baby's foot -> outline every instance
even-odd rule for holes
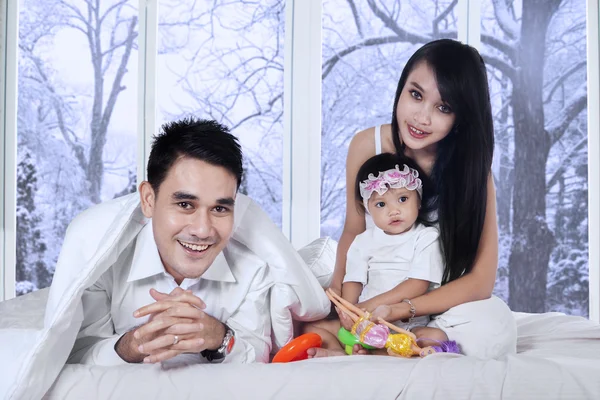
[[[335,356],[346,356],[346,354],[342,349],[338,350],[319,348],[311,348],[307,350],[308,358],[334,357]]]

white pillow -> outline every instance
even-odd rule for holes
[[[315,239],[314,241],[298,250],[298,252],[317,279],[322,287],[325,288],[329,287],[331,282],[335,264],[337,245],[336,241],[329,237]]]

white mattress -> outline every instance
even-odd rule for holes
[[[281,364],[224,365],[201,365],[167,370],[155,365],[132,365],[115,368],[93,367],[81,365],[66,365],[45,398],[50,399],[178,399],[182,398],[213,399],[397,399],[600,399],[600,326],[583,318],[566,316],[558,313],[536,314],[515,313],[518,325],[518,354],[495,360],[483,360],[458,355],[440,354],[421,359],[404,359],[375,356],[340,357]],[[45,290],[0,304],[0,328],[41,328],[47,291]]]

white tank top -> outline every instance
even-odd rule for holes
[[[381,145],[382,142],[381,137],[381,125],[379,125],[375,127],[374,133],[375,151],[375,155],[381,154],[382,150]],[[365,214],[366,229],[373,228],[375,225],[370,214],[366,213]]]
[[[375,127],[374,137],[375,145],[375,155],[381,154],[381,129],[381,125],[379,125]]]

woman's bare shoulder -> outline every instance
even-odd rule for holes
[[[355,165],[359,166],[368,159],[375,154],[374,129],[373,127],[357,132],[353,137],[348,148],[347,161],[347,165]]]
[[[350,146],[359,146],[370,145],[374,148],[375,145],[374,141],[374,137],[375,127],[372,127],[359,131],[353,136],[351,142]]]
[[[364,161],[374,155],[375,155],[375,127],[372,127],[365,129],[358,132],[354,135],[350,143],[348,157],[351,159],[359,159]],[[382,148],[384,152],[393,152],[393,147],[390,149],[387,142],[391,143],[391,125],[387,124],[388,125],[381,125]]]

